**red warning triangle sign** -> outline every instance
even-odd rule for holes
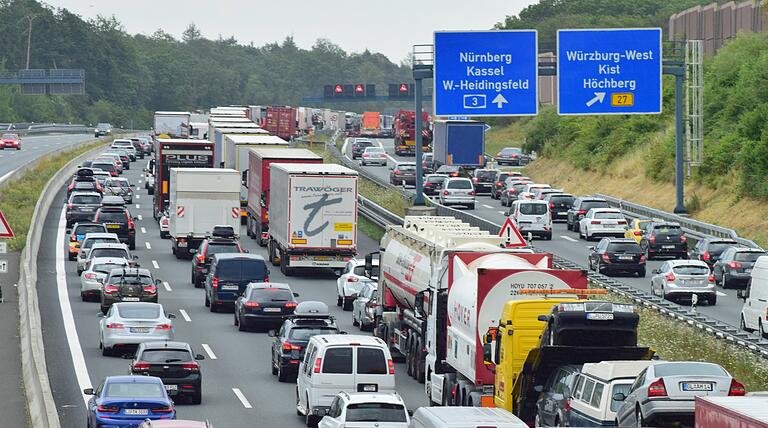
[[[510,248],[517,247],[526,247],[527,243],[518,230],[510,218],[507,218],[500,231],[499,236],[506,239],[506,247]]]
[[[11,229],[2,212],[1,210],[0,213],[0,238],[7,238],[12,239],[14,238],[14,234]]]

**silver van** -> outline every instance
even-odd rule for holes
[[[421,407],[416,410],[412,416],[409,428],[474,428],[487,427],[491,426],[495,428],[527,428],[528,425],[511,413],[503,409],[497,408],[473,407]]]

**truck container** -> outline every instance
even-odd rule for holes
[[[207,122],[190,122],[190,134],[189,138],[201,140],[208,140],[208,132],[209,126]]]
[[[392,138],[394,135],[394,116],[390,115],[380,115],[380,136],[384,138]]]
[[[247,219],[246,228],[248,236],[257,240],[260,246],[266,247],[269,237],[269,218],[268,214],[270,199],[270,164],[277,163],[323,164],[323,158],[307,149],[287,148],[254,148],[249,151],[247,175]]]
[[[269,135],[268,131],[261,128],[257,125],[251,122],[233,123],[227,122],[223,123],[219,122],[210,122],[209,127],[208,140],[212,142],[216,150],[215,165],[222,166],[225,160],[224,153],[224,135]]]
[[[153,131],[155,138],[188,138],[190,135],[190,120],[191,114],[188,112],[162,111],[154,112]]]
[[[312,127],[313,129],[312,116],[312,108],[306,107],[296,107],[297,121],[297,131],[301,134],[307,134]]]
[[[469,168],[481,167],[485,164],[484,157],[484,144],[485,126],[483,122],[467,120],[440,120],[433,123],[433,142],[432,146],[434,155],[433,160],[436,168],[442,165],[459,165]]]
[[[415,155],[416,127],[415,121],[416,117],[415,111],[400,110],[394,118],[394,123],[395,153],[400,156],[409,155],[411,156]],[[432,132],[429,128],[429,116],[427,112],[422,112],[422,118],[423,122],[422,129],[422,147],[425,152],[430,151],[430,147],[432,140]]]
[[[695,428],[768,428],[768,401],[765,396],[726,397],[722,396],[696,396],[695,401]]]
[[[339,271],[356,254],[357,234],[357,218],[358,172],[336,164],[271,163],[270,170],[269,232],[268,252],[273,264],[279,265],[284,275],[290,275],[295,268],[329,268]]]
[[[169,233],[171,238],[173,254],[178,258],[188,258],[206,237],[210,236],[215,226],[225,225],[232,226],[235,231],[239,231],[240,215],[239,197],[240,179],[240,172],[231,169],[211,168],[172,168],[170,180]]]
[[[263,121],[266,116],[266,107],[258,105],[253,105],[249,106],[246,112],[246,117],[250,119],[253,122],[263,127]]]
[[[264,127],[270,134],[278,136],[286,140],[291,140],[296,134],[296,113],[294,108],[286,106],[282,107],[274,106],[269,106],[267,109]]]
[[[154,192],[153,214],[155,219],[159,219],[164,211],[168,208],[170,191],[170,168],[214,168],[214,146],[209,141],[192,139],[156,139],[156,161],[154,179]]]
[[[247,207],[248,193],[247,188],[249,155],[248,154],[251,148],[266,147],[288,147],[288,142],[276,136],[259,134],[246,135],[240,134],[224,134],[224,141],[223,148],[225,153],[221,156],[224,160],[224,168],[228,168],[236,170],[241,173],[240,199],[241,215],[240,213],[241,224],[246,224],[247,216],[246,205]]]
[[[361,135],[365,136],[369,136],[376,137],[380,136],[381,130],[381,117],[379,112],[364,112],[362,116],[362,126]]]
[[[213,116],[219,115],[217,116],[241,117],[245,118],[248,114],[246,112],[247,108],[243,106],[221,106],[210,109],[210,114]]]
[[[346,112],[342,111],[333,111],[334,114],[331,119],[336,121],[332,124],[332,129],[335,130],[342,130],[342,132],[345,128],[346,120]]]
[[[498,322],[505,302],[511,299],[526,299],[518,290],[529,288],[539,288],[575,291],[587,288],[587,277],[585,271],[552,269],[552,255],[545,253],[536,253],[528,249],[508,249],[504,238],[487,233],[451,217],[406,217],[403,226],[388,226],[380,245],[378,301],[375,334],[390,344],[391,349],[404,355],[408,374],[420,381],[426,381],[425,391],[431,402],[440,404],[475,405],[493,400],[494,374],[483,363],[483,344],[481,340],[487,329]],[[366,270],[370,270],[375,253],[366,256]]]

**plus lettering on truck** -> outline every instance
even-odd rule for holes
[[[356,253],[357,235],[357,211],[358,177],[356,171],[334,164],[271,163],[270,170],[269,234],[268,251],[273,264],[280,266],[284,274],[288,275],[296,268],[315,268],[324,267],[340,270]]]
[[[170,189],[170,168],[214,168],[214,150],[213,145],[206,141],[191,139],[156,139],[157,155],[156,174],[154,175],[155,185],[154,203],[153,212],[155,219],[159,219],[163,211],[168,209]]]

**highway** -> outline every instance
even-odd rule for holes
[[[89,141],[94,140],[93,134],[50,134],[46,135],[22,136],[22,149],[18,151],[14,149],[6,149],[0,151],[0,182],[4,181],[11,173],[20,167],[44,155],[58,150]]]
[[[553,237],[552,241],[536,240],[533,244],[539,249],[550,252],[580,265],[586,268],[588,252],[587,247],[595,245],[597,241],[588,242],[579,239],[578,233],[567,230],[564,223],[555,223],[553,227]],[[735,289],[724,290],[718,287],[718,300],[715,306],[698,305],[697,312],[735,327],[739,326],[740,315],[743,302],[738,297]],[[504,223],[507,208],[502,206],[500,201],[492,199],[489,195],[479,195],[477,199],[475,210],[470,212],[477,216],[500,225]],[[647,274],[645,278],[638,278],[634,276],[629,276],[614,278],[619,281],[638,289],[650,292],[650,286],[651,270],[658,268],[664,260],[651,260],[647,266]],[[372,139],[389,153],[388,167],[400,161],[414,162],[414,157],[402,157],[394,155],[394,139]],[[378,166],[365,166],[366,170],[388,182],[389,168]],[[351,159],[351,144],[347,144],[345,155]],[[414,189],[411,185],[407,189]]]
[[[175,314],[174,326],[177,340],[189,342],[195,351],[207,357],[201,364],[203,379],[203,400],[201,405],[190,405],[180,402],[177,410],[179,419],[209,420],[217,427],[272,426],[278,427],[303,426],[303,420],[295,414],[295,384],[278,382],[270,370],[270,339],[265,332],[238,332],[231,313],[211,313],[204,305],[203,290],[194,288],[190,282],[190,261],[176,259],[171,253],[169,240],[160,240],[158,226],[152,217],[150,197],[139,180],[142,164],[139,160],[123,175],[136,184],[137,193],[131,210],[132,216],[138,216],[136,254],[142,267],[148,268],[166,283],[159,290],[159,300],[167,312]],[[64,427],[82,426],[86,419],[84,388],[97,385],[106,375],[128,374],[128,361],[115,357],[103,357],[99,349],[98,328],[99,304],[90,302],[82,302],[79,295],[80,284],[74,262],[67,261],[65,255],[65,235],[63,206],[55,206],[45,221],[45,241],[41,247],[39,261],[39,294],[48,372],[61,422]],[[341,329],[353,334],[360,333],[351,323],[351,312],[343,312],[335,304],[335,275],[321,271],[285,278],[277,268],[271,267],[270,279],[274,282],[287,282],[300,296],[298,301],[321,300],[329,306]],[[397,388],[411,410],[427,404],[422,385],[408,377],[403,364],[396,364]],[[265,256],[267,252],[246,236],[243,228],[243,246],[253,253]],[[359,236],[361,254],[378,249],[378,244],[364,236]]]

